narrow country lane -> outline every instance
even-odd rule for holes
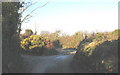
[[[25,73],[73,73],[73,71],[70,64],[72,60],[73,56],[74,55],[61,55],[47,56],[36,56],[22,55],[24,61],[26,66],[25,69],[26,69]]]

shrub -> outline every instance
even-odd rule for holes
[[[83,52],[88,53],[88,56],[90,56],[94,53],[93,52],[98,45],[104,41],[94,41],[90,43],[84,47]]]
[[[48,37],[44,37],[37,35],[32,35],[27,38],[22,40],[20,46],[21,44],[21,46],[24,50],[21,51],[21,53],[31,55],[54,55],[59,53],[52,47],[52,43]]]
[[[22,40],[21,43],[21,47],[26,50],[28,50],[32,49],[36,47],[45,47],[52,48],[52,44],[48,37],[44,37],[37,35],[31,35],[31,36],[27,38]]]
[[[59,38],[59,39],[61,43],[63,48],[78,48],[76,47],[80,44],[79,43],[83,38],[82,33],[78,32],[73,35],[69,36],[68,35],[64,36],[64,35],[60,37]]]
[[[109,73],[113,72],[115,73],[119,71],[117,71],[118,69],[118,55],[117,57],[118,49],[118,44],[119,40],[114,40],[110,41],[94,41],[90,42],[87,44],[84,43],[84,45],[80,47],[83,47],[79,49],[81,50],[78,50],[74,57],[74,61],[72,62],[74,62],[73,67],[74,65],[76,70],[76,67],[78,72],[84,71],[82,72],[93,72],[91,73],[95,72],[99,73],[103,72],[106,73],[110,72]],[[81,69],[83,70],[80,70],[82,66],[83,67],[85,67]]]
[[[53,43],[53,47],[56,48],[62,48],[62,46],[59,40],[56,40],[51,43]]]
[[[115,40],[118,39],[120,39],[120,29],[116,29],[118,30],[115,30],[112,32],[110,34],[113,40],[114,38]]]
[[[116,30],[112,32],[105,32],[101,33],[99,32],[86,39],[83,39],[78,46],[77,50],[78,50],[75,55],[74,58],[73,64],[73,68],[78,72],[85,72],[90,73],[91,71],[91,73],[95,72],[99,73],[103,72],[101,73],[105,72],[104,73],[108,72],[106,73],[111,73],[115,72],[114,73],[118,72],[118,55],[117,57],[118,49],[118,44],[120,36],[119,35],[119,30]],[[82,66],[82,71],[81,69]]]
[[[102,43],[98,46],[96,48],[94,51],[92,57],[91,55],[91,59],[93,62],[91,63],[93,63],[97,72],[117,72],[118,68],[117,65],[118,67],[118,54],[117,56],[118,50],[118,40],[114,40],[112,41],[106,41]],[[97,64],[98,63],[100,64]]]
[[[33,35],[33,31],[30,29],[26,29],[24,34],[20,34],[20,39],[24,39],[32,35]]]
[[[89,38],[87,39],[83,39],[77,47],[77,50],[82,50],[83,49],[85,45],[87,45],[93,41],[93,39]]]
[[[94,36],[94,40],[97,41],[105,40],[104,39],[103,33],[99,32],[97,32]]]

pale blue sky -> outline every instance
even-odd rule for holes
[[[86,31],[90,32],[95,31],[111,31],[118,28],[118,1],[120,0],[35,0],[33,1],[38,1],[38,3],[26,11],[24,14],[26,14],[31,10],[38,6],[43,4],[48,1],[50,2],[45,7],[37,9],[32,15],[34,15],[33,16],[28,23],[23,23],[22,28],[22,30],[29,29],[35,30],[35,22],[37,26],[37,29],[39,35],[40,31],[46,31],[53,32],[57,30],[60,30],[65,33],[72,34],[78,31]]]

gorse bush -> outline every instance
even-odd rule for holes
[[[86,37],[83,36],[85,35],[88,37],[86,38],[88,41],[88,38],[90,42],[87,43],[93,42],[90,44],[90,45],[94,43],[100,43],[98,42],[102,41],[100,42],[105,41],[109,40],[107,41],[117,40],[119,36],[120,30],[116,30],[112,32],[105,32],[89,33],[81,32],[77,32],[74,34],[70,36],[69,35],[65,35],[65,34],[61,36],[59,36],[60,32],[61,31],[57,31],[53,33],[46,32],[48,31],[42,33],[41,35],[36,37],[36,40],[32,39],[34,40],[29,40],[29,38],[33,39],[31,38],[36,36],[35,35],[30,37],[29,36],[33,33],[32,32],[30,29],[27,29],[25,33],[22,35],[25,36],[28,34],[30,35],[26,37],[28,37],[28,38],[24,39],[23,42],[25,44],[20,45],[23,46],[21,47],[25,49],[26,48],[31,49],[35,47],[40,47],[42,46],[43,48],[44,44],[49,47],[50,46],[52,45],[52,47],[57,48],[77,48],[81,45],[79,45],[80,43],[83,44],[82,40]],[[88,50],[94,49],[94,47],[87,47],[86,45],[86,49],[90,49]],[[44,39],[46,39],[49,38],[49,41],[46,40],[46,41]],[[42,39],[42,40],[37,39],[40,38]],[[41,41],[43,40],[44,40],[45,41]],[[27,42],[28,41],[30,42]],[[47,44],[49,45],[46,45]]]
[[[114,30],[113,32],[110,33],[115,36],[119,36],[120,38],[120,29],[116,29],[118,30]]]
[[[94,36],[94,40],[97,41],[103,40],[104,38],[103,33],[99,32],[97,32]]]
[[[36,47],[40,47],[40,48],[44,47],[48,48],[52,48],[52,43],[48,37],[44,37],[37,35],[32,35],[27,38],[22,40],[21,42],[21,46],[23,49],[28,50],[32,49]]]
[[[120,39],[120,29],[118,29],[113,31],[110,33],[110,36],[115,39]]]
[[[90,56],[94,53],[93,52],[97,46],[98,46],[104,41],[95,41],[90,43],[84,47],[83,52],[87,53],[88,56]]]
[[[117,56],[118,52],[118,44],[119,40],[114,40],[112,41],[94,41],[87,44],[87,43],[85,44],[84,42],[84,46],[80,46],[83,47],[79,49],[81,50],[78,50],[74,57],[73,66],[75,66],[75,68],[77,71],[78,72],[84,72],[91,73],[89,72],[94,73],[92,72],[101,73],[109,73],[107,72],[112,73],[112,72],[114,73],[118,72],[118,54]],[[81,71],[81,67],[83,67],[82,69]]]
[[[59,53],[53,48],[51,40],[47,37],[43,37],[38,35],[32,35],[24,39],[20,42],[20,44],[23,49],[21,52],[23,54],[32,55],[36,55],[34,56],[38,55],[36,56],[47,55],[55,55]]]
[[[92,56],[91,56],[90,60],[92,60],[91,64],[92,62],[96,68],[95,68],[97,72],[117,72],[118,68],[117,65],[118,67],[118,54],[117,56],[118,52],[118,44],[119,40],[115,40],[111,41],[105,41],[95,48],[95,49]],[[98,63],[100,64],[97,64]]]
[[[83,39],[78,46],[77,50],[78,50],[74,57],[74,61],[72,62],[74,62],[73,66],[74,66],[77,72],[85,72],[90,73],[91,71],[91,73],[95,72],[100,73],[106,73],[110,72],[109,73],[113,72],[115,73],[119,71],[117,71],[118,69],[118,55],[117,57],[118,50],[119,34],[119,30],[114,30],[116,31],[110,32],[97,33],[92,37],[90,37],[86,39]],[[80,70],[82,66],[83,67],[85,67],[81,69],[83,70]]]

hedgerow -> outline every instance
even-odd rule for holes
[[[44,47],[48,48],[52,48],[52,43],[48,37],[44,37],[37,35],[31,35],[31,36],[27,38],[22,40],[21,43],[21,47],[26,50],[28,50],[32,49],[36,47],[40,47],[40,48]]]
[[[92,72],[103,73],[111,73],[115,72],[114,73],[118,72],[118,57],[117,52],[118,54],[118,50],[119,34],[118,36],[119,31],[117,30],[115,30],[115,31],[107,33],[103,32],[104,33],[98,33],[100,34],[97,33],[93,36],[96,36],[92,38],[90,37],[81,41],[79,45],[78,44],[77,52],[74,57],[73,66],[77,71],[78,72],[89,72],[90,74],[90,72],[94,73]],[[82,69],[81,71],[81,66],[82,67],[85,67],[83,68]]]

